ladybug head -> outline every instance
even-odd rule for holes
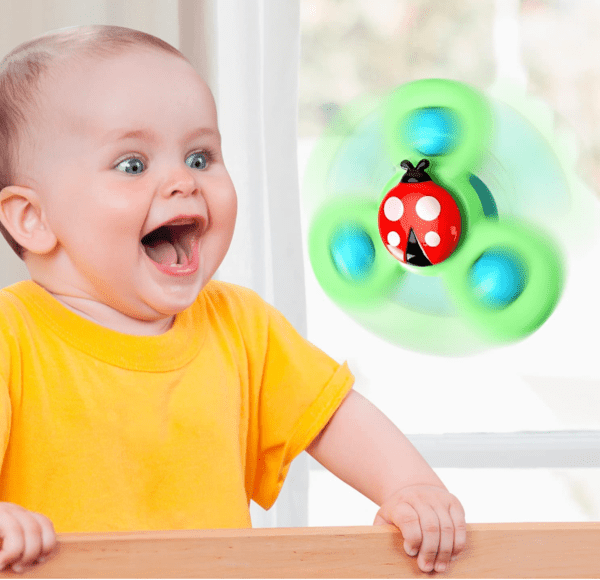
[[[415,168],[409,160],[403,160],[400,165],[406,172],[402,178],[400,183],[418,183],[431,181],[431,177],[424,171],[430,165],[428,159],[421,159]]]

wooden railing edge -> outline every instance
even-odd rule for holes
[[[321,577],[394,577],[401,578],[429,576],[420,572],[415,559],[407,556],[402,549],[403,540],[399,531],[391,526],[351,526],[353,527],[233,529],[61,534],[57,551],[47,562],[28,569],[20,577],[70,578],[75,577],[213,577],[263,577]],[[600,522],[574,523],[529,523],[473,524],[468,526],[468,547],[441,577],[484,578],[561,578],[600,578]],[[18,576],[8,571],[0,576]]]

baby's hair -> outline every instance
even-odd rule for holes
[[[50,32],[34,39],[23,43],[10,52],[0,63],[0,190],[9,185],[14,185],[19,140],[27,131],[28,117],[39,109],[40,79],[51,71],[51,67],[56,60],[65,58],[82,60],[86,58],[107,58],[117,55],[128,48],[139,47],[154,48],[185,59],[182,53],[166,42],[152,35],[124,27],[101,25],[71,27]],[[0,231],[11,247],[22,260],[24,255],[24,248],[16,242],[0,222]]]

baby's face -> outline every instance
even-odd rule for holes
[[[59,64],[58,75],[43,79],[41,107],[44,120],[34,124],[29,145],[24,147],[19,168],[27,183],[39,193],[49,224],[59,242],[52,259],[62,279],[53,281],[53,293],[88,297],[139,320],[157,320],[171,316],[189,306],[223,260],[232,238],[236,213],[236,193],[222,159],[215,106],[209,89],[187,61],[153,49],[136,49],[106,60],[89,59],[83,64]]]

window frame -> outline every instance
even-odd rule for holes
[[[600,468],[600,430],[572,430],[570,431],[529,431],[500,433],[496,432],[484,433],[417,434],[405,435],[433,468]],[[322,466],[313,459],[309,464],[309,469],[324,470]]]

